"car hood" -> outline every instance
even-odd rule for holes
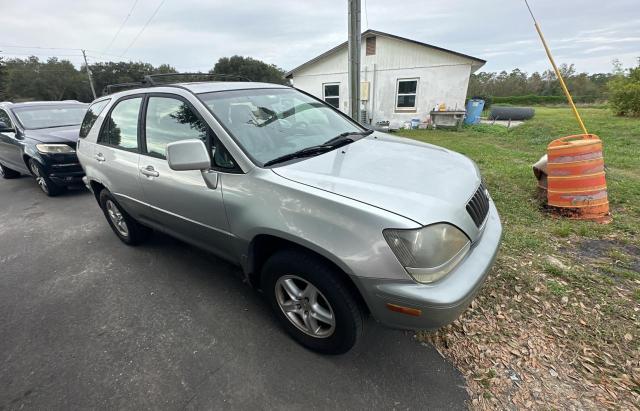
[[[466,211],[466,205],[482,181],[476,165],[465,156],[436,146],[382,133],[376,133],[341,148],[327,153],[273,169],[275,173],[285,178],[363,202],[405,217],[423,225],[439,222],[449,222],[460,227],[473,239],[477,234],[478,229]]]
[[[29,138],[44,143],[76,143],[79,137],[80,126],[58,127],[25,131],[25,135]]]

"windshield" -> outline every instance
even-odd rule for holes
[[[294,89],[260,89],[238,90],[200,94],[199,96],[217,118],[230,132],[236,141],[251,158],[261,166],[270,161],[285,155],[310,147],[320,145],[343,133],[356,133],[364,131],[355,124],[326,105]]]
[[[56,105],[36,106],[18,107],[12,109],[14,113],[22,125],[27,129],[36,129],[79,125],[82,121],[87,109],[85,105],[76,104],[74,105]]]

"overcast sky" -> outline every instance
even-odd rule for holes
[[[182,71],[210,70],[219,57],[237,54],[257,58],[289,70],[347,39],[347,0],[137,0],[78,1],[64,0],[0,0],[0,49],[5,57],[25,57],[32,53],[42,57],[57,55],[79,65],[81,59],[77,50],[57,50],[18,48],[9,46],[36,46],[48,48],[86,48],[90,60],[129,60],[150,62],[155,65],[167,63]],[[363,29],[372,28],[472,55],[488,61],[484,71],[510,70],[517,67],[529,72],[548,69],[548,63],[522,0],[421,0],[363,0]],[[626,67],[635,65],[640,53],[640,0],[529,0],[559,63],[575,63],[579,71],[609,72],[613,58],[619,58]],[[116,33],[126,19],[127,21],[116,38]],[[149,25],[141,30],[153,15]]]

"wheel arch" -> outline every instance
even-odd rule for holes
[[[102,190],[107,188],[104,185],[97,181],[93,179],[89,181],[89,184],[91,188],[92,193],[93,193],[95,198],[99,205],[100,203],[100,194]]]
[[[26,153],[23,153],[22,158],[26,168],[29,172],[31,174],[33,174],[29,163],[32,158],[37,161],[39,161],[37,158]]]
[[[333,268],[343,282],[349,289],[362,307],[368,312],[369,310],[365,300],[356,284],[349,273],[347,268],[343,264],[336,262],[337,258],[334,256],[329,256],[307,245],[273,234],[258,234],[250,241],[247,257],[246,272],[251,285],[257,289],[261,288],[262,267],[269,257],[282,250],[297,250],[301,252],[312,254]]]

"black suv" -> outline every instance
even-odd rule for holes
[[[59,194],[69,186],[80,185],[84,173],[78,161],[75,150],[81,123],[89,105],[75,101],[50,102],[0,103],[0,175],[4,178],[15,178],[23,174],[32,175],[44,193],[51,197]]]

